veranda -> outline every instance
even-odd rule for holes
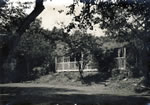
[[[76,59],[77,58],[65,57],[67,56],[63,56],[61,57],[56,57],[55,60],[55,66],[56,72],[71,71],[78,71],[79,70],[78,63]],[[84,71],[98,71],[96,64],[92,61],[89,61],[88,65],[87,63],[84,69]],[[81,63],[83,62],[81,61],[80,61]]]

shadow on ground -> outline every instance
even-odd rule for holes
[[[37,87],[39,88],[31,87],[26,88],[20,87],[22,88],[8,87],[2,87],[4,88],[0,88],[0,105],[54,105],[58,104],[63,105],[72,105],[76,104],[81,105],[146,105],[146,103],[150,102],[150,98],[145,98],[150,96],[119,96],[115,95],[97,94],[59,94],[59,92],[73,92],[78,91],[73,89],[53,88]]]
[[[24,105],[31,105],[28,103],[32,103],[32,102],[36,103],[36,102],[40,103],[47,102],[48,97],[45,97],[50,95],[51,96],[50,94],[56,94],[65,92],[65,93],[69,92],[74,93],[72,92],[76,92],[79,90],[71,89],[60,88],[48,87],[49,88],[45,87],[11,87],[8,86],[4,87],[0,87],[0,105],[16,105],[20,104],[23,105],[20,103],[27,103]],[[8,103],[10,104],[7,104]]]
[[[97,83],[95,84],[105,82],[109,77],[110,79],[110,74],[108,73],[95,73],[97,74],[88,75],[84,77],[84,82],[87,84],[91,85],[91,83]]]

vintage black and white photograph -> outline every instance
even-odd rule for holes
[[[150,105],[150,0],[0,0],[0,105]]]

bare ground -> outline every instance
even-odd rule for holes
[[[77,76],[70,74],[68,75],[64,73],[60,73],[62,74],[55,74],[44,76],[40,78],[33,81],[28,81],[24,83],[18,83],[0,84],[0,105],[50,105],[59,104],[64,105],[68,104],[75,105],[73,104],[88,105],[146,105],[146,103],[150,102],[150,94],[146,92],[147,93],[137,93],[133,90],[136,85],[137,81],[139,81],[139,79],[125,79],[120,81],[118,80],[114,80],[106,79],[97,81],[91,80],[92,81],[89,86],[89,84],[84,84],[84,85],[78,80],[78,76]]]

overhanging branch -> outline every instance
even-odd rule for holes
[[[17,33],[17,35],[18,33],[20,37],[24,32],[25,30],[29,28],[29,26],[36,18],[44,9],[43,0],[36,0],[36,4],[34,10],[24,19],[23,24],[20,24],[22,25],[18,28]]]

